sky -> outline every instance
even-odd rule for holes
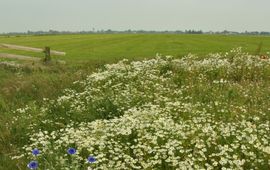
[[[25,32],[29,30],[34,31],[42,30],[47,31],[51,29],[61,31],[83,31],[107,29],[118,30],[125,30],[129,29],[136,30],[185,30],[190,29],[208,31],[221,31],[225,30],[236,31],[270,31],[270,0],[0,0],[0,32]]]

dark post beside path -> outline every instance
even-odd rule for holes
[[[47,63],[51,61],[50,47],[45,47],[44,51],[45,55],[45,57],[44,62]]]
[[[66,54],[65,52],[55,51],[56,50],[51,50],[50,47],[46,46],[44,49],[38,48],[29,47],[16,45],[6,44],[0,44],[0,47],[10,49],[20,50],[27,51],[43,53],[45,54],[44,63],[49,63],[51,60],[51,55],[65,56]],[[4,54],[6,56],[7,56],[20,59],[21,58],[28,59],[35,58],[33,57],[27,56],[23,56],[8,54]],[[38,59],[37,57],[35,60]],[[1,53],[0,56],[1,57]],[[2,55],[3,57],[3,53]],[[63,61],[62,63],[64,63]]]

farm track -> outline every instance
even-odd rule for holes
[[[34,61],[40,61],[40,58],[27,56],[21,55],[10,54],[4,53],[0,53],[0,58],[15,59],[21,60]]]

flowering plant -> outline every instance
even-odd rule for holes
[[[235,169],[269,169],[270,165],[270,116],[269,89],[265,84],[269,82],[270,70],[270,60],[244,53],[237,49],[225,54],[211,54],[205,58],[201,58],[194,55],[189,55],[179,59],[158,56],[154,59],[130,62],[124,59],[116,64],[106,65],[101,69],[90,75],[85,80],[74,82],[77,88],[65,89],[64,95],[40,108],[43,121],[42,126],[47,128],[39,131],[40,124],[34,124],[30,135],[30,144],[22,148],[24,157],[32,157],[24,152],[43,146],[42,154],[48,161],[48,165],[53,165],[61,168],[66,167],[71,155],[63,155],[62,150],[71,146],[76,146],[76,149],[70,148],[67,153],[72,155],[72,160],[75,168],[104,169],[220,169],[224,168]]]

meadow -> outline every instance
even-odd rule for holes
[[[247,52],[253,53],[261,42],[263,43],[263,47],[262,52],[266,52],[270,50],[270,37],[266,36],[251,36],[217,35],[188,35],[148,34],[147,35],[141,34],[95,34],[91,35],[61,35],[39,36],[22,36],[12,37],[0,36],[0,43],[4,43],[22,45],[33,47],[38,47],[42,48],[45,46],[49,46],[60,51],[64,51],[68,53],[64,59],[72,62],[73,63],[77,63],[84,62],[88,60],[101,60],[106,61],[113,60],[113,61],[125,58],[129,59],[133,59],[149,57],[154,57],[158,53],[165,55],[171,55],[177,57],[181,57],[189,53],[201,55],[204,54],[220,52],[226,52],[234,48],[241,47]],[[36,56],[40,56],[40,54],[16,51],[16,54],[28,54]],[[0,48],[1,52],[6,52],[8,51]]]
[[[14,44],[41,48],[45,46],[49,46],[56,50],[65,51],[68,56],[52,58],[67,61],[65,65],[53,63],[46,66],[34,63],[25,63],[24,67],[16,68],[0,67],[0,169],[27,169],[27,164],[32,160],[37,160],[41,169],[65,169],[181,169],[185,168],[198,169],[219,169],[223,168],[242,169],[270,169],[270,137],[269,130],[270,113],[269,92],[270,60],[267,56],[270,49],[270,37],[256,36],[202,35],[137,35],[121,34],[119,35],[67,35],[0,37],[0,43]],[[0,49],[0,53],[10,53],[42,57],[42,54],[4,49]],[[65,151],[69,148],[76,148],[76,154],[69,154]],[[35,156],[31,151],[36,148],[41,152]],[[88,156],[96,161],[87,161]],[[262,48],[257,50],[261,42]]]

